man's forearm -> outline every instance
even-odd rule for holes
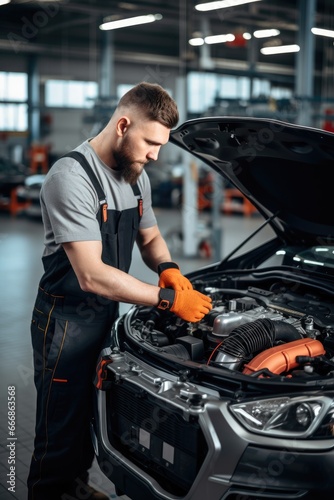
[[[150,241],[144,245],[142,245],[137,241],[141,254],[142,258],[145,263],[152,271],[157,272],[157,268],[160,263],[164,262],[171,261],[171,255],[168,248],[166,243],[160,233],[154,238]]]
[[[120,270],[105,263],[101,260],[102,246],[101,241],[85,241],[83,242],[74,242],[64,243],[63,246],[72,266],[82,290],[96,294],[107,298],[111,300],[144,305],[156,305],[158,301],[159,287],[147,284]]]
[[[107,298],[114,301],[142,305],[154,306],[158,304],[159,296],[159,287],[145,283],[124,272],[106,264],[101,264],[97,270],[89,275],[87,275],[79,280],[81,288],[85,291],[93,293]]]
[[[167,303],[169,309],[184,320],[193,322],[198,321],[211,310],[211,299],[192,288],[179,283],[181,277],[177,277],[177,288],[172,286],[173,290],[168,290],[168,297],[161,295],[167,292],[166,279],[175,284],[175,279],[169,274],[164,277],[165,283],[158,286],[145,283],[122,271],[105,263],[101,260],[102,246],[101,241],[85,241],[64,243],[63,246],[83,291],[90,292],[117,302],[122,302],[150,306],[157,306],[161,302]],[[155,268],[163,261],[170,260],[170,255],[163,239],[154,241],[154,237],[145,239],[152,244],[144,247],[148,252],[149,260]],[[170,297],[172,291],[174,296]]]

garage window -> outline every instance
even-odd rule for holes
[[[94,104],[94,100],[98,94],[98,86],[96,82],[76,81],[68,80],[70,81],[58,80],[47,80],[45,84],[45,105],[49,107],[81,108],[91,108]]]
[[[27,73],[0,72],[0,131],[26,131],[28,127],[27,86]]]
[[[253,78],[251,91],[251,81],[249,77],[226,75],[219,75],[212,73],[190,72],[188,75],[188,93],[188,112],[200,114],[203,113],[215,114],[218,107],[220,114],[239,114],[241,111],[243,115],[246,111],[245,107],[237,107],[242,102],[244,106],[253,99],[262,98],[289,99],[292,95],[292,90],[284,87],[273,87],[269,80]],[[223,107],[219,108],[220,103]]]

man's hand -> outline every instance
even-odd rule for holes
[[[180,291],[175,291],[175,297],[174,302],[170,310],[180,317],[186,321],[193,322],[198,322],[212,309],[211,298],[197,291],[193,290],[182,290]]]
[[[177,264],[173,262],[168,262],[158,265],[159,280],[158,286],[162,288],[171,288],[175,290],[192,290],[193,288],[192,284],[186,277],[182,275]]]
[[[175,291],[171,289],[166,289],[162,288],[160,292],[160,300],[158,308],[165,310],[169,310],[186,321],[191,322],[199,322],[212,308],[211,298],[195,290],[181,290]]]

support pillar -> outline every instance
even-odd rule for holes
[[[100,77],[99,88],[99,97],[106,98],[115,97],[116,93],[115,84],[114,73],[114,56],[113,35],[112,31],[105,30],[107,31],[102,31],[101,61]]]
[[[299,22],[298,43],[301,49],[297,54],[295,93],[297,97],[301,98],[300,104],[298,112],[297,123],[308,126],[312,126],[312,109],[310,100],[313,96],[314,92],[314,73],[315,43],[314,35],[311,33],[311,29],[315,24],[316,0],[299,0]]]
[[[39,142],[41,137],[40,126],[40,101],[39,82],[39,78],[38,63],[37,56],[31,56],[29,60],[28,69],[28,125],[29,135],[28,139],[29,145],[36,142]]]
[[[198,198],[197,165],[192,156],[188,152],[181,150],[181,161],[183,168],[183,191],[182,214],[183,253],[186,256],[191,257],[196,256],[198,243],[197,231],[198,223]],[[180,119],[179,121],[181,125],[186,119],[187,109],[187,83],[186,76],[181,76],[177,78],[176,89],[176,101],[178,104]]]

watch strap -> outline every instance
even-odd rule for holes
[[[165,288],[160,288],[159,297],[159,304],[158,302],[157,308],[158,308],[162,310],[169,310],[173,305],[175,297],[175,292],[173,289]]]
[[[164,263],[160,263],[157,268],[159,276],[164,270],[172,268],[176,269],[179,269],[179,267],[176,263],[172,262],[162,262]]]

